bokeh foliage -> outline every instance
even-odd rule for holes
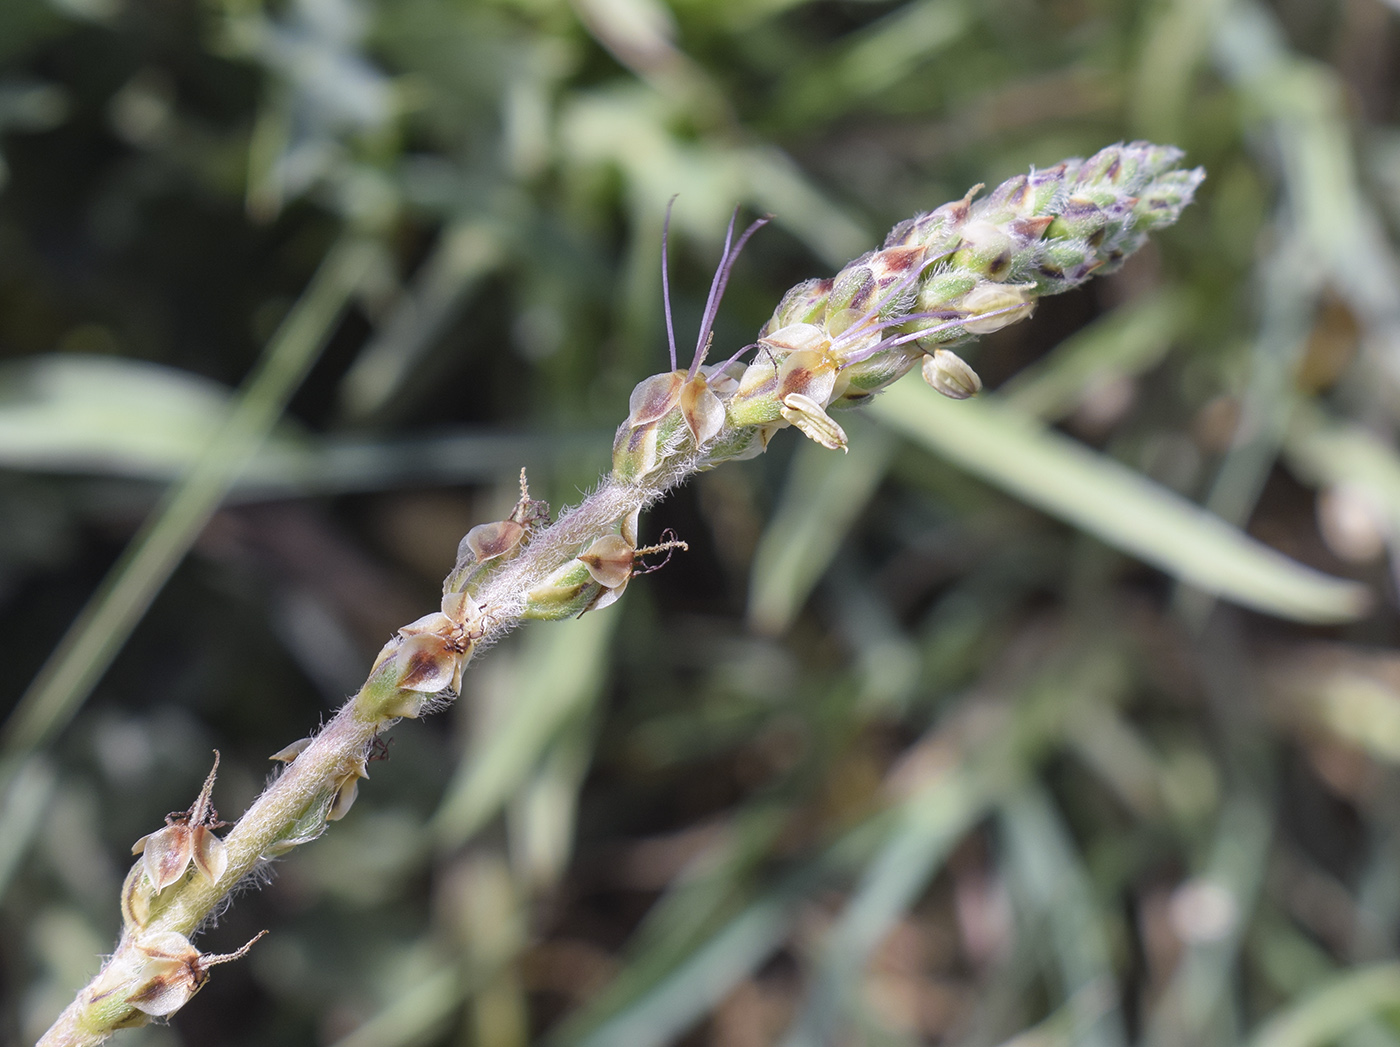
[[[986,403],[938,404],[907,382],[851,422],[847,457],[784,434],[765,457],[705,474],[644,522],[675,529],[692,547],[605,612],[524,631],[474,663],[456,709],[397,729],[350,816],[235,905],[202,941],[218,951],[272,928],[245,963],[224,968],[171,1025],[120,1034],[131,1044],[527,1045],[784,1044],[1394,1045],[1400,1042],[1400,687],[1393,554],[1400,527],[1400,266],[1400,17],[1380,0],[823,0],[285,0],[4,0],[0,13],[0,643],[15,702],[166,488],[198,461],[282,321],[315,313],[326,342],[260,450],[207,481],[217,511],[189,550],[175,534],[157,552],[179,565],[152,604],[110,628],[119,652],[86,703],[6,742],[0,829],[0,1040],[33,1041],[111,945],[129,844],[193,798],[215,747],[224,755],[216,801],[229,817],[256,795],[267,756],[311,729],[359,680],[390,631],[431,609],[462,532],[509,507],[519,466],[557,506],[596,478],[633,383],[664,366],[658,255],[665,201],[679,193],[671,229],[678,331],[694,331],[730,208],[776,214],[740,263],[718,322],[718,347],[744,345],[792,283],[834,271],[900,220],[1020,171],[1134,136],[1176,143],[1211,173],[1197,204],[1123,270],[988,338],[971,358],[991,389]],[[1301,563],[1365,584],[1371,602],[1246,544],[1245,532]],[[1278,612],[1241,611],[1181,579]]]

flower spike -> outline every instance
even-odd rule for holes
[[[97,1043],[113,1031],[174,1014],[207,981],[210,967],[244,956],[249,946],[225,955],[200,953],[186,935],[263,861],[310,841],[349,809],[380,736],[393,720],[430,711],[460,694],[463,669],[474,653],[525,620],[557,620],[604,608],[620,598],[632,578],[652,568],[641,558],[686,548],[668,531],[656,546],[638,547],[638,517],[665,494],[701,471],[763,453],[775,433],[792,426],[825,448],[846,450],[848,438],[837,409],[860,403],[918,367],[935,391],[957,400],[977,395],[982,380],[950,347],[1026,318],[1040,297],[1061,293],[1115,267],[1188,206],[1205,172],[1179,169],[1179,150],[1135,141],[1012,178],[979,200],[975,192],[897,225],[880,248],[858,257],[834,276],[804,281],[786,294],[756,340],[719,366],[705,366],[719,304],[741,249],[767,218],[754,222],[737,238],[731,217],[688,371],[678,369],[668,269],[670,204],[663,230],[662,269],[671,370],[639,383],[614,441],[612,474],[552,522],[547,506],[530,498],[522,476],[520,499],[507,519],[468,530],[444,586],[439,610],[399,629],[381,651],[364,686],[316,736],[286,747],[273,758],[289,764],[223,840],[212,804],[213,770],[192,807],[168,816],[164,827],[138,841],[132,852],[142,855],[122,884],[123,934],[116,951],[41,1042],[46,1047]],[[753,348],[751,363],[736,362]]]

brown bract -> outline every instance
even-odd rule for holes
[[[393,654],[401,672],[397,685],[405,690],[432,694],[449,688],[455,692],[460,691],[461,675],[470,658],[476,641],[483,635],[482,614],[472,597],[467,592],[447,592],[442,598],[440,611],[425,616],[399,630],[400,644]]]
[[[724,405],[711,386],[708,377],[698,371],[693,376],[687,372],[677,370],[645,378],[634,389],[629,401],[628,427],[633,430],[657,424],[679,405],[682,416],[696,446],[701,446],[715,437],[724,424]]]
[[[156,893],[181,879],[192,861],[198,871],[212,882],[217,882],[227,866],[228,859],[225,844],[213,833],[212,829],[223,825],[210,801],[220,757],[216,750],[214,764],[197,799],[188,810],[167,815],[165,828],[141,838],[133,845],[132,855],[142,854],[145,874]]]
[[[483,563],[507,554],[519,544],[525,533],[525,527],[520,523],[512,519],[474,526],[466,535],[465,542],[475,556],[478,563]]]
[[[202,954],[182,935],[175,931],[151,932],[138,938],[135,948],[146,959],[137,978],[137,987],[127,998],[128,1004],[145,1014],[156,1017],[169,1016],[181,1008],[208,981],[210,967],[241,958],[267,931],[262,931],[237,951],[229,954]]]
[[[652,376],[642,381],[634,388],[629,400],[628,427],[634,428],[659,421],[673,409],[679,401],[682,389],[687,379],[686,372],[678,370]]]
[[[465,593],[486,574],[521,553],[535,529],[550,522],[550,512],[547,503],[530,498],[525,469],[520,472],[520,497],[507,519],[478,525],[470,529],[459,544],[456,563],[444,582],[444,594]]]
[[[606,535],[595,540],[584,553],[577,558],[584,564],[595,581],[608,588],[624,586],[632,574],[636,552],[634,546],[620,535]]]

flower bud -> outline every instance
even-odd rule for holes
[[[932,211],[897,225],[890,233],[884,244],[885,248],[900,246],[923,246],[929,253],[928,262],[955,247],[960,228],[970,213],[973,197],[984,187],[980,184],[971,188],[961,200],[946,203]]]
[[[1013,285],[981,284],[966,295],[958,303],[958,307],[967,317],[961,325],[968,334],[981,335],[993,332],[1029,316],[1034,309],[1034,300],[1029,292],[1034,288],[1030,285]]]
[[[759,341],[762,346],[781,355],[798,351],[819,351],[825,349],[830,341],[827,327],[806,323],[792,323],[763,336]]]
[[[920,285],[916,301],[916,311],[921,313],[934,312],[947,307],[953,302],[965,295],[980,282],[976,274],[955,270],[933,274]]]
[[[368,678],[354,698],[355,717],[363,722],[382,723],[402,717],[416,718],[427,703],[430,693],[405,688],[401,685],[406,674],[415,667],[404,663],[400,656],[404,642],[402,636],[397,636],[382,649]]]
[[[760,340],[770,333],[794,323],[809,324],[820,324],[825,314],[829,295],[834,285],[834,278],[808,280],[790,289],[784,296],[771,318],[760,332]]]
[[[686,382],[681,391],[679,398],[681,413],[694,444],[698,448],[712,440],[722,428],[725,417],[724,405],[710,386],[704,375],[698,373],[695,378]]]
[[[644,379],[633,389],[629,402],[629,415],[627,424],[633,428],[660,420],[677,405],[686,377],[685,372],[673,371]]]
[[[312,742],[314,738],[307,736],[290,744],[269,757],[270,760],[291,764]]]
[[[864,258],[849,266],[836,276],[834,285],[828,297],[827,306],[827,316],[846,309],[855,310],[858,314],[866,312],[874,299],[876,285],[872,272],[867,266],[860,264]]]
[[[1141,192],[1132,209],[1142,231],[1152,230],[1174,223],[1180,216],[1182,209],[1192,201],[1195,192],[1205,177],[1204,171],[1199,168],[1193,170],[1171,171],[1159,176]]]
[[[1122,145],[1106,147],[1083,162],[1080,166],[1076,180],[1078,186],[1098,186],[1107,187],[1116,186],[1131,178],[1136,171],[1137,165],[1130,155],[1125,166],[1125,157]]]
[[[325,816],[326,821],[338,821],[345,817],[357,797],[359,780],[368,778],[366,762],[362,758],[358,763],[336,780],[334,792]]]
[[[618,429],[615,439],[612,458],[614,478],[622,482],[634,482],[643,478],[655,470],[659,463],[658,430],[655,423],[633,427],[625,423]]]
[[[1106,226],[1111,220],[1111,215],[1093,200],[1083,195],[1069,197],[1047,231],[1047,235],[1053,239],[1088,239],[1092,237],[1102,240]]]
[[[449,687],[458,673],[462,653],[450,641],[438,632],[425,632],[406,636],[396,652],[395,661],[399,669],[398,687],[408,691],[435,694]],[[436,615],[432,617],[446,620],[445,616]]]
[[[826,353],[814,351],[804,351],[790,354],[784,359],[779,370],[777,393],[779,399],[784,402],[791,394],[799,394],[824,406],[833,394],[837,375],[836,366]]]
[[[904,375],[923,358],[924,353],[914,344],[893,348],[843,368],[840,375],[845,388],[839,388],[836,395],[828,406],[852,404],[864,399],[886,387]]]
[[[121,894],[121,904],[124,930],[130,931],[144,927],[150,918],[153,899],[156,893],[151,880],[146,874],[144,862],[138,861],[132,866],[123,883]]]
[[[1062,239],[1048,241],[1043,248],[1039,265],[1032,275],[1036,282],[1037,292],[1042,295],[1060,293],[1084,281],[1104,264],[1093,247],[1083,240]]]
[[[1011,237],[999,227],[989,222],[971,222],[964,227],[962,243],[952,258],[952,265],[961,269],[981,274],[991,280],[1005,280],[1010,274],[1014,255]]]

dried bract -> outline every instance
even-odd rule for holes
[[[142,864],[147,878],[157,894],[182,878],[192,862],[200,873],[212,882],[217,882],[227,866],[227,853],[225,845],[211,830],[223,825],[211,803],[211,793],[217,772],[219,756],[216,750],[214,764],[197,799],[188,810],[167,815],[165,828],[141,838],[133,845],[132,855],[142,855]]]
[[[138,936],[134,947],[145,959],[136,981],[136,988],[125,998],[132,1007],[152,1017],[167,1017],[177,1011],[207,983],[210,967],[242,958],[267,931],[262,931],[233,954],[202,954],[182,935],[172,930]]]

